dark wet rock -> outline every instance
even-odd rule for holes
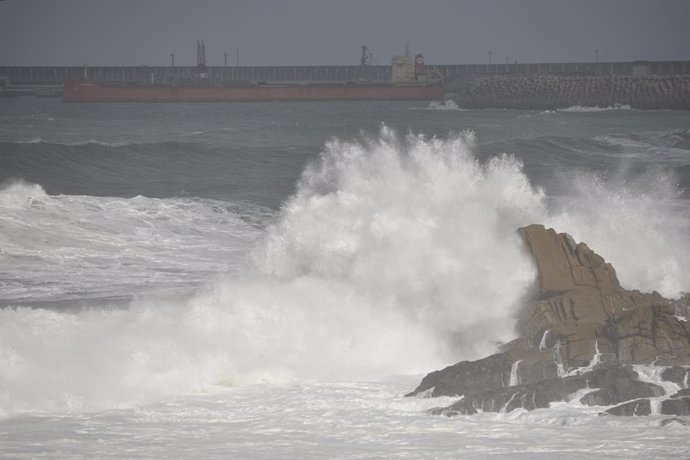
[[[661,413],[666,415],[690,416],[690,397],[686,396],[682,397],[671,398],[661,402]]]
[[[431,397],[446,396],[467,396],[484,391],[493,390],[509,387],[514,364],[519,361],[515,369],[517,379],[520,384],[537,382],[543,380],[558,377],[558,366],[554,361],[552,351],[548,350],[541,351],[528,348],[524,343],[511,343],[508,351],[496,354],[474,361],[464,361],[427,375],[416,389],[405,396],[418,396],[422,395]]]
[[[509,412],[518,408],[523,408],[529,410],[548,407],[550,402],[566,400],[569,396],[585,386],[584,380],[576,379],[564,379],[556,378],[532,384],[521,385],[479,393],[465,398],[461,401],[450,406],[446,410],[461,414],[472,414],[480,410],[484,412]]]
[[[491,412],[509,412],[518,408],[530,410],[549,407],[550,402],[566,401],[572,398],[577,391],[589,388],[593,389],[579,399],[581,403],[588,405],[611,405],[638,398],[661,396],[664,392],[659,386],[637,380],[637,373],[631,369],[617,364],[601,364],[581,374],[543,380],[538,382],[484,391],[475,391],[470,394],[466,394],[462,400],[446,408],[435,409],[432,413],[441,414],[473,414],[478,411]]]
[[[660,377],[664,380],[672,382],[682,387],[686,381],[688,373],[690,373],[690,369],[680,366],[671,366],[661,372]]]
[[[450,407],[437,410],[446,414],[468,414],[478,410],[489,411],[511,410],[518,407],[529,409],[548,406],[550,402],[566,400],[573,393],[584,388],[596,389],[582,397],[581,403],[592,405],[610,405],[664,395],[660,386],[639,381],[629,364],[652,364],[671,366],[662,373],[662,378],[682,386],[687,380],[685,366],[690,366],[690,327],[678,313],[678,304],[687,300],[669,301],[657,293],[644,293],[622,289],[613,267],[583,243],[576,243],[570,236],[539,225],[530,225],[519,230],[527,249],[535,263],[538,275],[531,297],[526,301],[517,318],[518,338],[502,346],[498,353],[475,361],[464,361],[427,375],[409,396],[465,396],[462,400]],[[644,410],[639,404],[636,411]]]
[[[511,364],[506,357],[499,353],[477,361],[463,361],[439,371],[433,372],[427,375],[416,389],[406,396],[414,396],[431,391],[428,395],[432,397],[443,396],[455,396],[468,395],[476,392],[501,388],[507,385],[509,381]]]
[[[685,388],[687,389],[682,389],[678,391],[678,392],[671,396],[673,398],[686,397],[686,396],[690,397],[690,389]]]
[[[430,413],[450,416],[474,414],[479,411],[490,412],[509,412],[518,408],[529,410],[548,407],[551,402],[572,400],[579,390],[591,389],[580,398],[579,402],[586,405],[599,405],[606,406],[632,400],[643,400],[640,398],[658,397],[664,394],[663,388],[653,384],[637,380],[637,375],[632,369],[618,365],[602,364],[589,371],[561,378],[544,379],[538,382],[484,391],[475,391],[449,407],[435,409]],[[630,409],[637,415],[644,415],[644,404],[638,408]],[[614,412],[613,415],[625,415]]]
[[[469,399],[462,398],[461,400],[448,407],[443,407],[431,409],[428,414],[435,415],[443,415],[449,417],[460,415],[472,415],[478,413],[473,404],[473,400]]]
[[[651,404],[649,399],[639,399],[637,400],[629,401],[606,410],[605,413],[618,416],[632,416],[651,415]]]
[[[589,387],[598,389],[587,394],[579,401],[587,405],[598,405],[607,406],[634,399],[660,396],[664,396],[664,390],[660,386],[637,380],[637,374],[632,369],[620,366],[602,366],[594,370],[585,374],[586,379]]]

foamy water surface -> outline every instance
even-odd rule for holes
[[[33,183],[13,176],[0,189],[0,454],[17,458],[51,457],[439,458],[581,458],[590,454],[609,458],[675,458],[687,454],[688,425],[662,423],[663,417],[630,418],[598,417],[602,408],[557,403],[548,409],[450,418],[427,415],[426,409],[452,404],[453,400],[412,399],[401,396],[412,390],[424,373],[495,351],[498,343],[513,338],[514,316],[536,273],[515,229],[536,222],[571,233],[614,264],[625,287],[656,291],[673,298],[690,287],[688,199],[679,185],[683,180],[685,132],[670,126],[668,136],[655,131],[647,142],[632,135],[586,132],[589,147],[605,150],[620,168],[594,171],[599,155],[590,153],[581,168],[555,168],[548,178],[535,174],[547,163],[505,147],[493,153],[503,140],[481,120],[509,116],[484,112],[407,110],[422,126],[452,122],[459,129],[447,130],[442,136],[380,125],[386,104],[373,104],[366,131],[326,139],[304,166],[292,147],[274,150],[275,164],[286,165],[294,154],[302,172],[277,209],[265,206],[262,198],[286,190],[269,182],[240,182],[257,171],[282,181],[279,168],[250,149],[248,156],[216,145],[233,132],[179,126],[179,133],[203,138],[208,131],[213,150],[192,143],[193,159],[177,153],[185,144],[102,145],[89,131],[84,144],[70,138],[70,144],[20,144],[24,157],[2,151],[4,164],[23,172],[25,161],[40,169],[42,149],[57,150],[65,157],[65,176],[88,161],[89,172],[136,190],[141,179],[126,172],[173,168],[175,162],[196,161],[204,153],[227,175],[227,192],[220,183],[204,184],[210,196],[190,196],[185,193],[154,197],[53,192],[72,185],[55,181]],[[517,111],[515,122],[558,132],[563,128],[549,117],[567,117],[592,128],[578,117],[635,117],[640,111],[625,110],[531,116]],[[359,121],[358,104],[335,109],[332,117]],[[586,155],[581,140],[571,144],[554,135],[559,147],[571,145],[572,156]],[[277,116],[256,119],[252,129],[274,130],[268,127]],[[638,155],[630,167],[622,167],[628,153]],[[108,157],[127,158],[126,170]],[[99,158],[88,158],[89,149],[99,149]],[[610,141],[627,138],[644,146]],[[294,135],[303,141],[316,133]]]

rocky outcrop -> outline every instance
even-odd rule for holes
[[[548,110],[577,106],[609,107],[618,104],[644,109],[690,109],[690,75],[659,75],[637,76],[608,75],[590,76],[534,75],[496,75],[484,77],[475,78],[458,88],[455,98],[458,105],[463,108],[502,108]]]
[[[583,243],[576,244],[571,237],[537,225],[521,228],[520,232],[537,266],[539,277],[535,298],[524,307],[517,324],[518,333],[530,344],[539,343],[547,333],[545,347],[553,349],[559,364],[566,368],[586,366],[596,354],[625,363],[651,363],[661,358],[664,364],[677,364],[690,365],[690,330],[687,323],[676,318],[676,307],[657,293],[648,294],[625,290],[620,286],[613,267]]]
[[[575,242],[568,234],[559,234],[540,225],[532,225],[519,230],[527,249],[532,256],[539,275],[532,296],[523,307],[517,319],[518,339],[504,345],[498,353],[476,361],[464,361],[427,375],[409,396],[463,396],[454,406],[438,409],[435,413],[456,414],[470,414],[476,411],[509,411],[520,406],[527,410],[548,406],[550,402],[572,399],[575,393],[582,404],[604,406],[620,404],[607,413],[619,415],[641,414],[654,407],[647,398],[668,397],[662,387],[640,379],[632,364],[667,366],[659,369],[654,378],[671,382],[678,388],[687,388],[690,362],[690,329],[687,322],[678,314],[678,303],[667,300],[657,293],[645,293],[623,289],[618,280],[614,268],[585,244]],[[686,398],[681,395],[662,405],[662,413],[684,415]]]
[[[527,384],[522,384],[485,391],[471,392],[463,397],[460,401],[447,408],[437,409],[434,413],[453,414],[473,414],[478,411],[489,412],[509,412],[514,409],[519,408],[530,410],[549,407],[550,402],[577,399],[584,405],[610,405],[638,398],[662,396],[664,392],[662,388],[653,384],[639,381],[635,372],[618,364],[601,364],[590,370],[561,378],[557,377]],[[582,395],[576,395],[583,389]]]

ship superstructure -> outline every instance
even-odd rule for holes
[[[426,68],[422,54],[416,54],[413,59],[407,49],[405,54],[393,56],[391,67],[391,80],[386,82],[369,80],[367,69],[375,61],[367,46],[363,46],[358,81],[310,82],[270,82],[227,80],[211,81],[206,67],[205,44],[200,40],[197,44],[197,71],[194,80],[180,80],[171,75],[158,82],[152,73],[150,83],[143,84],[139,82],[128,84],[91,81],[87,79],[88,71],[84,68],[84,79],[64,81],[63,98],[64,102],[218,102],[312,100],[427,100],[442,99],[444,94],[441,79],[434,75],[433,69]]]

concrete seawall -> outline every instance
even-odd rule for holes
[[[640,71],[650,75],[690,75],[690,61],[676,61],[597,62],[536,63],[484,64],[430,64],[447,83],[459,77],[470,76],[511,75],[633,75]],[[263,81],[345,81],[362,79],[388,81],[392,77],[390,65],[380,65],[368,66],[363,74],[360,65],[324,65],[320,66],[245,66],[233,67],[207,66],[206,71],[210,81],[244,80]],[[119,82],[160,83],[173,80],[193,80],[199,70],[193,66],[143,66],[88,66],[87,73],[89,79],[101,82]],[[5,77],[10,85],[61,85],[63,81],[83,78],[85,70],[82,66],[0,66],[0,77]]]
[[[456,84],[454,88],[447,88],[447,97],[453,98],[461,108],[502,108],[547,110],[577,106],[607,107],[617,104],[629,105],[634,108],[647,109],[690,109],[690,75],[665,75],[625,76],[617,75],[595,76],[516,75],[479,77]]]
[[[445,82],[446,98],[455,98],[461,107],[483,108],[553,109],[577,105],[590,106],[607,106],[623,104],[638,108],[690,109],[690,61],[637,61],[633,62],[563,63],[540,63],[432,65]],[[208,79],[213,84],[230,81],[303,82],[355,81],[361,78],[377,82],[391,81],[391,66],[378,65],[367,67],[363,75],[361,66],[289,66],[207,67]],[[84,78],[84,67],[16,67],[0,66],[0,96],[36,95],[41,96],[61,96],[63,80]],[[144,85],[153,83],[161,85],[195,81],[198,69],[192,66],[178,67],[127,66],[123,67],[87,67],[88,78],[100,82]]]

